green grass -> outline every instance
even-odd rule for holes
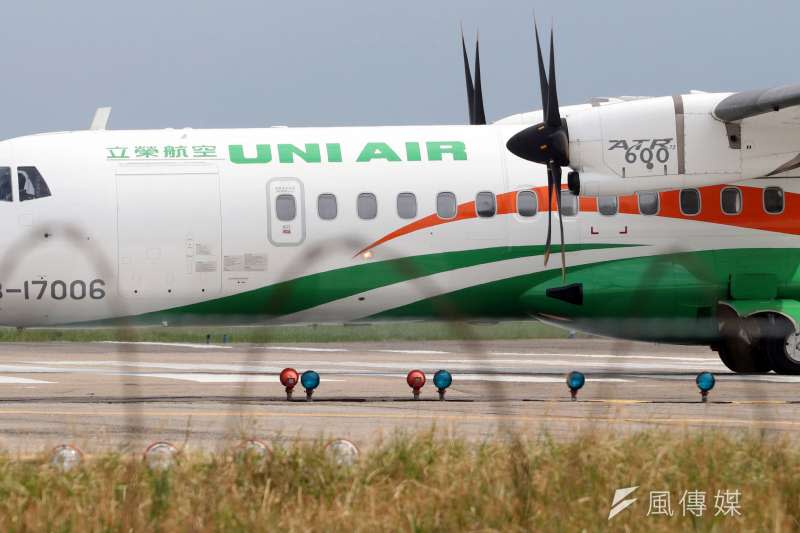
[[[473,442],[454,437],[436,437],[434,431],[411,436],[399,435],[373,447],[352,467],[338,466],[326,456],[321,442],[279,446],[268,459],[222,454],[184,453],[176,467],[160,473],[148,470],[138,455],[107,454],[89,457],[79,469],[63,473],[48,465],[45,456],[28,459],[0,458],[0,531],[40,531],[534,531],[666,531],[794,531],[800,521],[800,450],[788,439],[775,435],[698,432],[685,434],[650,431],[624,436],[609,434],[584,434],[567,441],[514,439]],[[741,517],[714,516],[715,493],[726,490],[739,490]],[[614,489],[639,485],[635,503],[609,523],[607,519]],[[679,499],[684,490],[705,491],[707,509],[702,518],[683,516]],[[650,491],[671,491],[673,517],[647,517]]]
[[[121,330],[110,328],[83,329],[65,328],[52,329],[36,328],[20,330],[12,328],[0,328],[0,342],[43,342],[58,341],[81,342],[121,340],[204,343],[207,335],[211,335],[211,343],[221,343],[225,334],[230,342],[258,343],[331,342],[459,340],[465,339],[486,340],[552,338],[562,338],[568,335],[564,330],[531,320],[523,322],[475,323],[453,322],[382,322],[362,324],[243,327],[144,327]]]

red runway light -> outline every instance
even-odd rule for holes
[[[298,382],[299,378],[299,374],[295,369],[291,368],[286,368],[280,372],[280,382],[285,388],[287,400],[291,400],[293,389]]]
[[[426,381],[426,377],[424,373],[420,370],[411,370],[407,376],[407,384],[412,388],[415,400],[418,400],[421,388],[423,387]]]
[[[299,376],[298,372],[292,368],[286,368],[280,372],[280,380],[281,384],[287,387],[293,388],[296,384],[298,382]]]

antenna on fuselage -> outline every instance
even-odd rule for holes
[[[95,112],[94,116],[89,129],[93,131],[97,131],[106,130],[112,109],[111,107],[99,107]]]

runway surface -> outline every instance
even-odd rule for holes
[[[546,432],[559,439],[585,430],[633,431],[654,426],[674,431],[715,427],[730,429],[752,428],[786,433],[800,432],[800,376],[739,376],[729,373],[710,349],[699,347],[682,347],[597,339],[523,341],[323,344],[278,346],[135,343],[0,344],[0,448],[28,454],[67,441],[90,451],[119,448],[135,449],[155,440],[166,440],[195,449],[222,449],[248,437],[270,441],[343,437],[365,447],[399,429],[427,429],[435,425],[438,431],[478,438],[515,431],[531,435]],[[319,371],[323,381],[310,402],[305,402],[301,386],[295,392],[295,401],[287,402],[277,375],[286,366]],[[693,378],[703,369],[715,373],[718,381],[708,403],[702,404]],[[420,368],[429,376],[420,401],[413,401],[404,377],[411,368]],[[563,376],[572,369],[584,372],[588,380],[576,403],[571,401]],[[439,368],[449,369],[455,381],[441,403],[430,380]]]

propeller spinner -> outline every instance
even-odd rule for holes
[[[506,145],[509,151],[521,158],[547,166],[548,184],[548,227],[544,255],[544,262],[546,266],[551,252],[552,197],[555,192],[559,219],[562,267],[562,277],[566,276],[565,265],[564,233],[561,209],[561,195],[562,167],[569,165],[569,138],[566,122],[561,119],[558,101],[555,70],[554,42],[552,29],[550,36],[549,74],[545,74],[545,68],[538,33],[538,28],[534,22],[536,40],[539,76],[544,120],[540,123],[525,129],[511,137]]]

